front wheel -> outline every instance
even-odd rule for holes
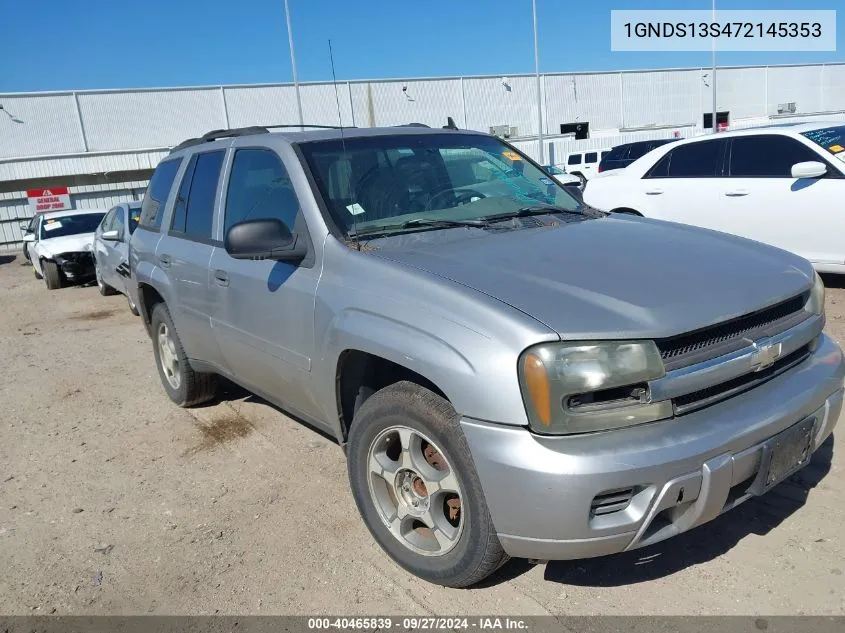
[[[99,293],[104,296],[108,296],[113,295],[117,292],[115,289],[104,282],[102,276],[100,269],[99,262],[95,261],[95,271],[96,281],[98,288]]]
[[[449,402],[429,390],[409,382],[400,382],[380,390],[366,400],[355,415],[349,436],[348,469],[352,492],[360,513],[372,535],[388,555],[403,568],[430,582],[451,587],[466,587],[481,581],[507,560],[494,528],[466,441],[460,428],[457,415]]]
[[[51,290],[62,288],[63,282],[58,266],[54,261],[44,260],[42,263],[42,267],[43,275],[47,288]]]

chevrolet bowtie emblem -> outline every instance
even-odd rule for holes
[[[774,364],[780,358],[782,351],[782,343],[771,343],[767,340],[762,340],[754,343],[755,352],[752,357],[752,365],[755,371],[759,371],[767,368]]]

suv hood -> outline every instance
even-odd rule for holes
[[[52,238],[46,238],[39,241],[42,250],[51,255],[58,255],[63,253],[92,251],[94,233],[89,233],[72,235]]]
[[[811,289],[813,272],[810,263],[798,256],[753,241],[695,227],[641,218],[610,216],[599,219],[519,230],[473,231],[469,238],[456,240],[416,239],[408,249],[383,248],[372,254],[431,273],[485,293],[537,319],[566,339],[660,338],[698,329],[766,307]]]

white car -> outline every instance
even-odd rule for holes
[[[568,186],[579,187],[581,186],[581,180],[576,176],[567,173],[558,167],[553,165],[547,165],[542,168],[555,179],[558,183],[568,187]]]
[[[582,189],[586,182],[598,173],[598,168],[601,161],[613,148],[604,148],[571,152],[566,155],[564,165],[565,171],[569,174],[580,178]]]
[[[44,278],[46,284],[49,289],[61,288],[66,282],[82,282],[95,278],[94,261],[92,252],[94,233],[106,213],[101,209],[60,211],[36,215],[34,230],[23,236],[36,278]]]
[[[787,124],[727,132],[678,141],[655,149],[624,169],[612,171],[590,181],[583,196],[588,205],[602,210],[637,214],[647,217],[680,222],[730,233],[773,245],[793,252],[811,261],[818,271],[845,274],[845,216],[842,212],[842,201],[845,197],[845,123]]]

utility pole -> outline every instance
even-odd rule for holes
[[[539,67],[538,30],[536,0],[532,0],[534,35],[534,47],[535,67],[537,98],[538,135],[539,149],[539,161],[540,165],[545,165],[544,151],[542,105],[541,82]]]
[[[302,109],[300,90],[297,75],[291,21],[288,0],[285,0],[284,2],[288,36],[292,71],[292,76],[295,89],[298,115],[298,120],[301,130],[304,130],[304,123]]]
[[[718,132],[717,121],[717,105],[716,82],[716,38],[712,36],[712,66],[711,73],[712,95],[712,133],[714,134]],[[716,18],[716,0],[712,0],[712,22],[715,22]]]

